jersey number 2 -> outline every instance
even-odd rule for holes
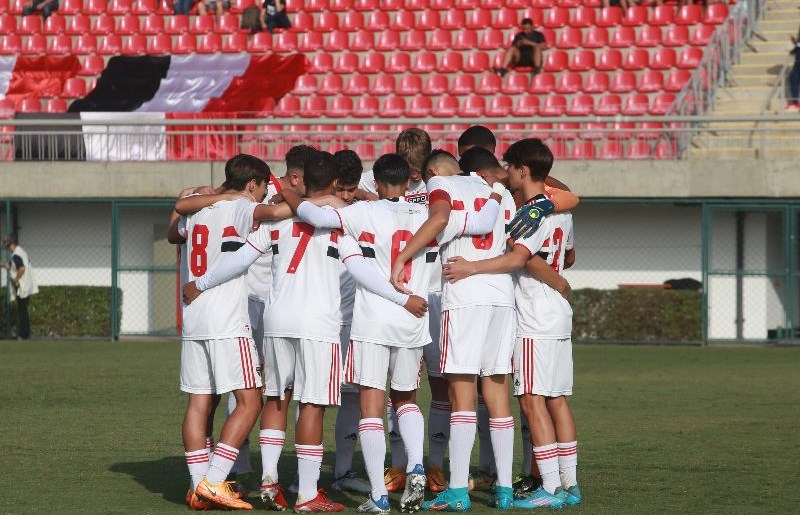
[[[551,265],[552,269],[558,273],[561,273],[559,262],[561,251],[562,253],[563,239],[563,230],[558,226],[553,232],[551,240],[551,247],[555,249],[554,252]]]
[[[407,230],[398,230],[392,235],[391,258],[391,268],[393,268],[397,257],[401,251],[400,246],[401,242],[408,242],[414,234]],[[409,282],[411,278],[411,268],[412,262],[409,258],[404,267],[404,282]]]
[[[491,232],[484,236],[473,236],[472,241],[475,248],[479,250],[487,250],[491,249],[493,242],[493,233]],[[474,207],[475,211],[480,211],[484,205],[488,202],[489,198],[476,198],[474,202]]]
[[[199,277],[205,274],[207,267],[207,248],[209,236],[209,230],[207,226],[203,225],[195,225],[192,231],[191,237],[190,270],[194,277]]]
[[[287,273],[291,274],[295,274],[306,251],[309,242],[314,233],[314,227],[308,223],[300,222],[293,222],[292,236],[301,238],[298,245],[290,261]]]

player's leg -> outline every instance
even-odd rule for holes
[[[392,403],[391,398],[386,401],[385,409],[387,424],[387,431],[389,442],[389,447],[391,462],[391,466],[385,470],[385,482],[389,491],[392,492],[401,491],[405,483],[405,469],[407,465],[407,457],[402,438],[400,435],[398,418],[396,410]]]

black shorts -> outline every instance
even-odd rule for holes
[[[533,58],[533,49],[529,47],[520,50],[520,56],[519,60],[516,65],[520,67],[534,67]]]

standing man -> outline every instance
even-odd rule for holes
[[[2,246],[11,252],[11,261],[3,263],[10,275],[9,279],[12,286],[12,295],[16,297],[19,313],[18,339],[26,340],[30,338],[30,325],[28,313],[28,305],[30,296],[38,293],[38,287],[33,276],[29,258],[26,251],[18,245],[17,234],[12,234],[4,237]]]
[[[494,71],[504,77],[511,67],[533,67],[533,74],[538,74],[542,67],[544,50],[548,47],[543,33],[534,29],[532,18],[524,18],[521,23],[522,31],[516,34],[513,39],[511,47],[505,52],[502,68],[495,68]]]

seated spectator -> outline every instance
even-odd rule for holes
[[[44,19],[45,19],[58,9],[58,0],[31,0],[31,2],[23,6],[23,16],[27,16],[40,11]]]
[[[193,4],[195,0],[174,0],[173,4],[174,14],[179,15],[189,15]]]
[[[272,32],[277,28],[287,29],[291,27],[291,23],[285,11],[285,0],[265,0],[261,12],[261,25],[267,28],[268,32]]]
[[[200,0],[198,3],[198,14],[203,15],[213,11],[216,15],[218,17],[222,16],[223,12],[223,9],[230,9],[230,0]]]
[[[494,69],[495,73],[505,76],[509,69],[513,67],[533,67],[535,76],[540,70],[543,62],[543,53],[547,46],[543,33],[534,29],[533,22],[530,18],[524,18],[521,23],[522,31],[516,34],[513,39],[511,47],[505,52],[503,67]]]

